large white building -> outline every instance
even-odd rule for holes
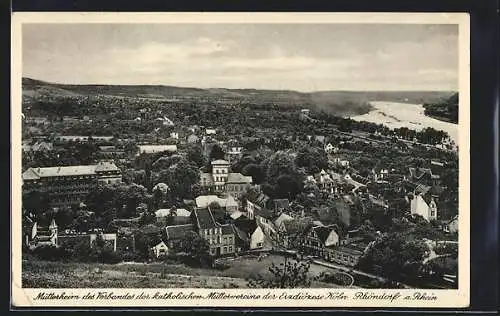
[[[51,205],[55,207],[76,204],[80,203],[82,200],[90,191],[94,187],[98,184],[109,184],[120,183],[122,180],[122,175],[120,169],[112,162],[100,162],[95,165],[66,166],[54,167],[32,168],[27,169],[22,175],[23,187],[23,194],[34,190],[48,193]]]

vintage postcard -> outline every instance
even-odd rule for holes
[[[180,307],[419,307],[465,307],[469,305],[469,15],[459,13],[41,13],[13,13],[12,26],[12,208],[12,284],[11,301],[13,307]]]

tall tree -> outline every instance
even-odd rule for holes
[[[223,150],[218,144],[214,144],[211,149],[210,154],[209,156],[210,160],[214,160],[225,159],[225,154]]]

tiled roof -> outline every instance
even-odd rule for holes
[[[252,191],[249,191],[247,198],[247,200],[258,205],[264,208],[269,200],[269,197],[266,195],[262,193],[251,190]]]
[[[194,215],[196,219],[197,224],[200,229],[207,229],[216,227],[216,224],[212,214],[211,213],[208,208],[201,208],[199,209],[195,209],[194,211]]]
[[[115,164],[111,162],[101,162],[96,165],[64,166],[56,167],[30,168],[23,173],[23,180],[29,180],[42,178],[47,177],[70,176],[94,175],[98,172],[107,171],[114,171],[119,170]]]
[[[248,234],[247,234],[243,231],[234,225],[233,226],[234,234],[242,241],[246,243],[249,242],[249,238]]]
[[[119,170],[117,166],[112,162],[100,162],[95,166],[95,170],[96,172],[111,171],[117,171]]]
[[[244,218],[238,218],[240,219],[234,221],[234,226],[241,230],[248,235],[250,235],[254,232],[257,227],[257,224],[255,220],[248,219]]]
[[[193,230],[193,226],[191,224],[187,224],[185,225],[168,226],[164,229],[166,229],[166,233],[167,237],[169,240],[174,239],[180,239],[185,238],[186,234]]]
[[[29,169],[23,173],[23,180],[44,178],[45,177],[68,176],[93,175],[95,174],[96,165],[82,165],[80,166],[70,166],[54,167],[32,168]]]
[[[246,183],[250,184],[254,181],[253,180],[251,176],[245,176],[240,173],[229,173],[227,183]]]
[[[304,218],[296,219],[293,220],[284,222],[284,225],[288,234],[290,235],[295,234],[300,234],[304,232],[312,223],[312,218],[308,217]]]

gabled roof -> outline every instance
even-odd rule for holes
[[[99,162],[95,167],[95,171],[97,172],[114,171],[119,171],[118,167],[112,162]]]
[[[312,228],[315,232],[321,242],[321,243],[325,244],[326,241],[331,232],[334,231],[334,228],[330,226],[317,226]]]
[[[245,218],[240,218],[236,220],[235,220],[233,225],[245,233],[245,234],[250,235],[256,230],[258,226],[255,220],[253,218],[253,220]]]
[[[257,192],[253,190],[249,191],[247,196],[247,200],[258,205],[262,207],[265,207],[270,198],[266,195],[260,192]]]
[[[168,248],[166,244],[162,241],[160,242],[156,245],[153,247],[151,247],[155,249],[164,248]]]
[[[282,223],[287,222],[285,221],[290,221],[294,219],[293,217],[287,214],[283,213],[275,220],[275,225],[276,227],[280,227]]]
[[[208,229],[217,227],[215,220],[212,214],[208,208],[198,208],[194,210],[194,215],[196,219],[196,223],[199,229]]]
[[[425,174],[432,176],[432,172],[431,169],[427,168],[409,168],[410,177],[418,179],[422,178]]]
[[[305,232],[312,224],[312,218],[310,217],[304,217],[306,218],[295,219],[288,221],[284,222],[284,224],[286,231],[288,235],[301,234]]]
[[[248,243],[250,239],[250,236],[242,230],[237,227],[238,226],[233,225],[232,226],[234,233],[237,238],[245,243]]]
[[[186,225],[182,225],[168,226],[165,228],[167,237],[167,239],[171,240],[176,239],[180,239],[185,238],[185,237],[189,232],[193,231],[193,226],[190,224],[184,224]]]

